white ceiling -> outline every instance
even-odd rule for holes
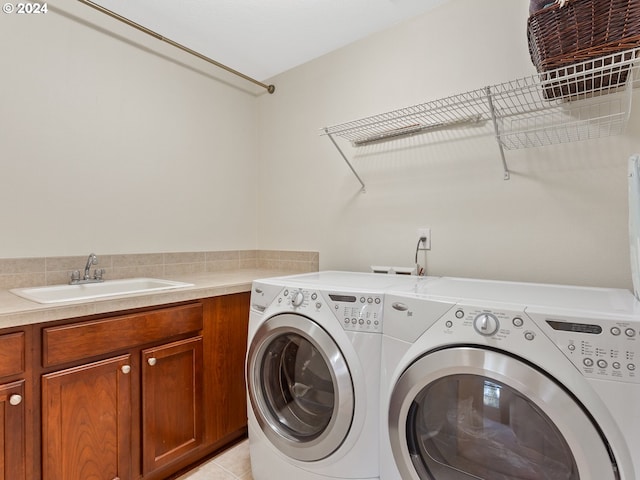
[[[165,37],[256,79],[261,81],[407,19],[423,13],[448,0],[155,0],[93,0],[98,4],[127,18]]]

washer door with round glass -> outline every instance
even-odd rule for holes
[[[304,316],[292,314],[279,314],[265,321],[257,331],[249,348],[247,364],[248,390],[252,409],[262,430],[272,444],[289,457],[302,461],[317,461],[327,457],[340,447],[350,430],[354,409],[354,390],[349,368],[340,349],[332,337],[315,322]]]
[[[403,479],[459,480],[619,480],[615,463],[599,429],[577,401],[553,379],[524,361],[500,352],[474,347],[455,347],[428,353],[413,363],[399,378],[392,394],[389,412],[389,433],[394,458]]]

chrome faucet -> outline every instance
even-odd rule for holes
[[[92,252],[88,257],[84,270],[84,274],[82,280],[80,277],[80,271],[76,270],[72,272],[71,277],[70,284],[80,284],[91,283],[104,282],[103,275],[106,271],[103,269],[95,269],[92,277],[90,271],[91,265],[98,265],[98,260],[97,256]]]
[[[84,271],[84,280],[89,280],[90,278],[90,269],[91,265],[97,265],[98,261],[98,260],[97,256],[93,253],[91,253],[88,257],[86,265]]]

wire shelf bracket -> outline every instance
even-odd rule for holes
[[[323,128],[321,134],[328,136],[362,186],[363,193],[366,185],[336,141],[335,137],[346,139],[356,148],[379,142],[389,141],[434,130],[491,121],[501,157],[504,180],[511,179],[504,150],[532,148],[597,138],[620,134],[624,131],[630,115],[632,100],[632,90],[639,82],[639,70],[640,48],[634,48],[570,65],[553,70],[452,96],[333,126]]]
[[[365,184],[353,166],[349,161],[347,157],[337,143],[331,133],[325,127],[325,132],[335,147],[355,176],[361,185],[361,192],[366,194],[366,188]]]
[[[508,169],[503,146],[499,139],[500,133],[496,112],[493,103],[492,96],[491,87],[487,86],[485,89],[486,93],[487,101],[489,107],[491,118],[494,128],[495,136],[497,140],[498,145],[503,167],[503,180],[510,180],[510,173]]]

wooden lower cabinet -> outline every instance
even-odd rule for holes
[[[247,345],[250,299],[250,292],[214,297],[205,302],[205,334],[208,342],[205,349],[205,364],[207,368],[205,379],[205,400],[207,407],[206,413],[209,441],[213,443],[223,439],[232,439],[246,432],[247,417],[246,389],[244,367]]]
[[[25,445],[25,410],[24,406],[25,386],[24,380],[0,385],[0,480],[26,480]]]
[[[202,336],[192,338],[142,351],[142,440],[143,472],[144,476],[176,460],[201,446],[203,438],[202,389],[203,371],[202,367],[203,353],[203,345]]]
[[[0,406],[4,406],[5,417],[0,432],[0,469],[5,468],[3,480],[32,480],[29,472],[34,471],[33,480],[159,480],[167,478],[246,434],[247,425],[244,374],[250,293],[240,293],[152,309],[34,326],[34,351],[42,351],[33,361],[39,383],[33,390],[39,390],[40,397],[34,405],[39,412],[32,427],[36,433],[35,458],[27,458],[27,474],[24,473],[25,458],[18,447],[24,440],[9,445],[7,431],[13,440],[24,434],[18,427],[24,424],[25,408],[10,411],[7,401],[20,385],[0,385]]]
[[[30,430],[34,424],[32,412],[34,400],[31,381],[30,331],[29,327],[22,329],[5,330],[0,336],[0,480],[31,480],[31,474],[33,470],[33,458],[31,446],[33,435],[29,436]]]
[[[129,355],[123,355],[114,358],[56,372],[42,376],[42,460],[43,478],[49,480],[127,480],[131,478],[131,437],[132,421],[131,390],[132,386],[131,359]]]

